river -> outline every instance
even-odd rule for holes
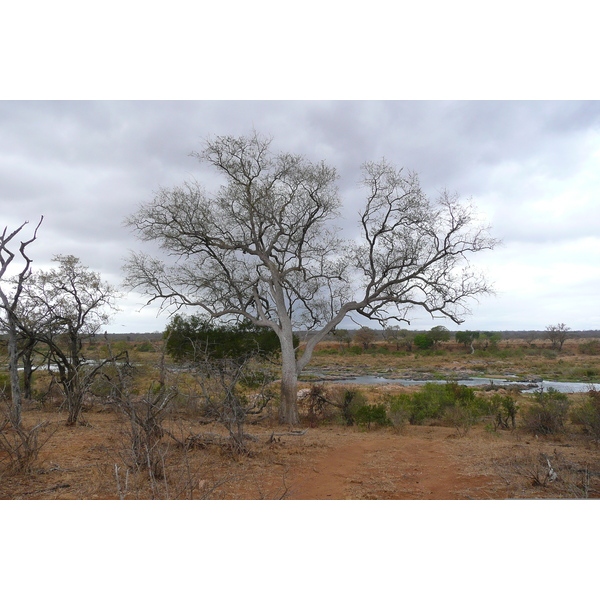
[[[587,382],[565,382],[541,380],[533,381],[518,381],[502,378],[472,377],[474,378],[455,380],[458,384],[471,387],[492,385],[501,386],[532,386],[522,391],[525,393],[533,393],[542,389],[554,388],[558,391],[565,393],[569,393],[586,392],[591,389],[598,389],[600,384],[594,384]],[[451,380],[438,379],[434,380],[399,379],[376,376],[367,376],[369,375],[343,378],[329,378],[313,381],[318,382],[343,382],[360,384],[365,385],[378,385],[393,384],[409,386],[418,385],[423,385],[428,382],[439,383],[446,383]]]

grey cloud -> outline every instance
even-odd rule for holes
[[[188,154],[201,148],[205,136],[249,134],[253,129],[273,137],[276,149],[300,153],[315,161],[323,159],[338,169],[340,192],[344,201],[343,222],[350,235],[364,193],[357,185],[361,163],[386,157],[389,161],[419,173],[425,190],[432,196],[444,187],[468,197],[491,219],[495,234],[506,239],[507,246],[527,240],[541,250],[535,261],[553,260],[544,248],[584,236],[596,236],[600,205],[595,199],[593,152],[600,152],[600,102],[565,102],[315,101],[211,101],[23,102],[0,102],[0,213],[8,224],[46,217],[39,238],[37,256],[67,253],[78,254],[84,263],[101,270],[115,282],[120,276],[121,259],[137,242],[121,222],[159,188],[195,178],[212,190],[219,180]],[[553,202],[570,190],[579,197],[559,212]],[[536,269],[533,257],[521,257],[522,269]],[[149,332],[156,312],[149,308]],[[502,306],[516,320],[517,312]],[[483,302],[477,310],[488,311]],[[144,321],[136,314],[135,323]]]

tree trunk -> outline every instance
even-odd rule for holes
[[[295,352],[293,344],[293,334],[291,333],[289,337],[283,336],[280,338],[282,355],[282,372],[279,413],[279,423],[297,427],[299,423],[299,416],[297,402],[297,383],[298,379]]]
[[[284,373],[282,377],[281,384],[279,415],[279,423],[297,427],[299,423],[299,416],[297,402],[297,377],[294,369],[292,373]]]
[[[32,390],[33,368],[33,364],[32,353],[30,349],[26,349],[22,356],[23,370],[23,398],[26,400],[32,400]]]
[[[84,391],[80,383],[80,375],[76,370],[71,367],[68,371],[67,375],[63,382],[63,388],[66,396],[68,412],[66,424],[68,426],[74,426],[78,423],[82,410]]]
[[[8,366],[10,374],[10,380],[12,400],[11,419],[13,426],[20,427],[22,423],[22,396],[18,370],[18,366],[19,358],[17,342],[17,330],[13,315],[9,311],[8,316]]]
[[[83,405],[83,392],[77,384],[71,388],[67,396],[68,414],[66,424],[68,426],[75,426],[79,421]]]

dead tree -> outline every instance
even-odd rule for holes
[[[20,427],[22,420],[21,414],[22,410],[22,395],[18,372],[19,353],[18,348],[18,333],[19,329],[18,312],[19,301],[26,281],[30,277],[32,260],[27,253],[27,247],[36,240],[38,230],[44,217],[41,217],[32,237],[20,244],[18,252],[24,264],[16,276],[7,279],[17,253],[9,248],[10,244],[26,225],[27,221],[9,234],[6,227],[0,237],[0,306],[3,310],[5,318],[4,323],[7,332],[8,348],[8,361],[12,399],[12,408],[10,414],[10,419],[15,427]]]

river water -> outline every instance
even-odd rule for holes
[[[455,380],[458,384],[471,387],[491,385],[504,386],[524,386],[522,385],[532,386],[522,391],[525,393],[532,393],[544,389],[554,388],[558,391],[565,393],[569,393],[586,392],[591,389],[596,389],[600,388],[600,384],[592,384],[588,382],[563,382],[542,380],[536,381],[517,381],[509,379],[499,378],[495,378],[473,377],[474,378]],[[343,382],[360,384],[365,385],[378,385],[393,384],[409,386],[416,385],[423,385],[428,382],[439,383],[446,383],[450,380],[427,380],[405,379],[397,379],[378,376],[358,376],[338,379],[332,378],[323,379],[321,382]]]

